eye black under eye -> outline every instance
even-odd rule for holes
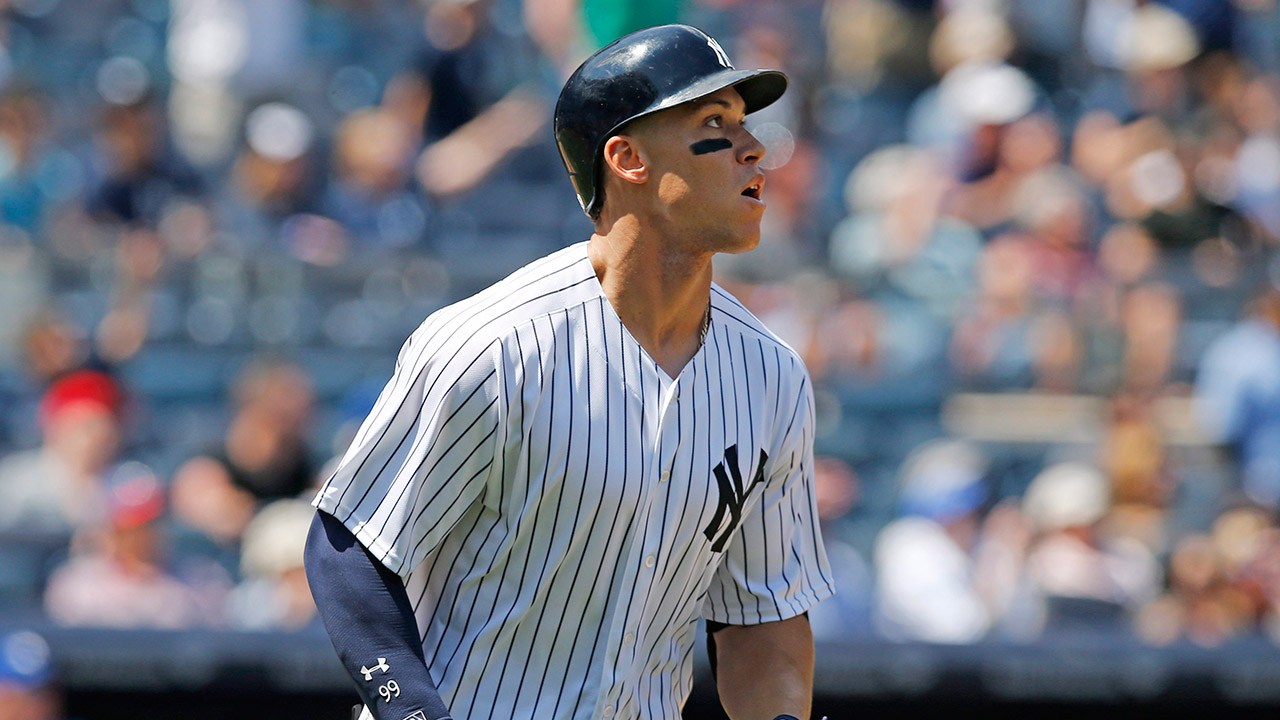
[[[726,138],[720,137],[701,140],[692,144],[690,148],[694,155],[701,155],[721,150],[732,149],[733,143]]]

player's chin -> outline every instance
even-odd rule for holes
[[[725,242],[725,247],[720,251],[729,254],[739,254],[748,252],[755,249],[759,245],[760,239],[760,227],[758,222],[745,226]]]

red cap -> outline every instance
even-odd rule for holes
[[[79,370],[68,374],[57,380],[48,388],[41,402],[40,414],[42,422],[47,424],[63,410],[78,403],[93,403],[106,409],[118,418],[122,415],[124,400],[123,392],[119,384],[107,373],[94,370]]]

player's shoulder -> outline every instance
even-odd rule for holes
[[[598,283],[586,252],[584,241],[559,250],[530,263],[475,294],[435,311],[415,331],[411,342],[428,344],[446,352],[464,345],[490,344],[511,333],[513,329],[538,316],[579,303],[592,294],[593,282]]]
[[[714,316],[728,328],[730,332],[741,335],[746,341],[760,345],[763,351],[773,355],[781,360],[776,369],[785,376],[807,377],[808,373],[801,356],[798,352],[757,317],[737,298],[717,283],[712,282],[711,299]]]

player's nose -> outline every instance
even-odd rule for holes
[[[762,159],[766,152],[766,148],[750,131],[743,128],[741,141],[736,143],[739,161],[748,164],[758,164]]]

